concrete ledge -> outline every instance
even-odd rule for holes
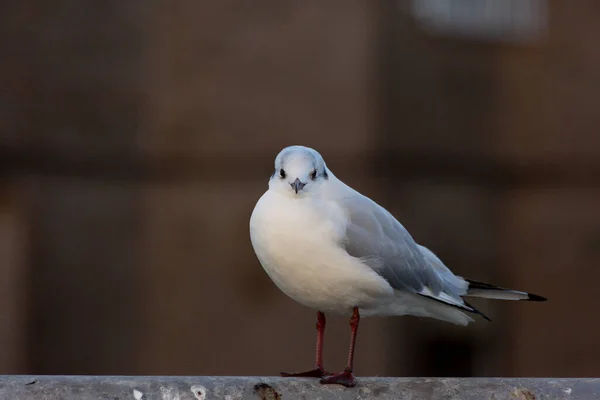
[[[600,399],[600,378],[534,378],[359,378],[356,387],[351,389],[338,386],[323,386],[315,379],[293,379],[273,377],[171,377],[149,376],[132,377],[124,376],[0,376],[0,399],[5,400],[55,400],[90,400],[94,399],[113,400],[201,400],[220,399],[227,400],[248,399],[271,400],[304,399],[423,399],[440,400],[459,399],[464,400],[501,399],[520,400],[563,399],[575,400],[584,399]]]

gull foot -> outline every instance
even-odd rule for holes
[[[283,377],[310,377],[321,378],[325,376],[332,375],[332,374],[328,372],[318,368],[316,369],[304,372],[296,373],[290,373],[282,372],[279,374]]]
[[[330,376],[322,378],[320,381],[321,384],[339,384],[348,387],[353,387],[356,385],[356,381],[354,375],[351,371],[345,371],[340,373],[334,374]]]

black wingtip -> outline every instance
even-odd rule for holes
[[[492,320],[486,315],[480,311],[478,310],[470,304],[465,301],[464,302],[464,298],[463,301],[465,305],[473,310],[472,313],[477,314],[484,318],[486,320],[490,322],[492,322]]]
[[[476,309],[473,310],[475,310],[474,313],[479,315],[489,322],[493,322],[492,321],[488,316]]]
[[[481,282],[468,279],[464,279],[469,283],[469,288],[472,289],[492,290],[507,291],[511,291],[513,290]],[[547,301],[547,298],[538,295],[527,293],[528,297],[527,299],[523,299],[520,301],[533,301],[542,302]]]
[[[547,301],[547,298],[537,295],[529,293],[528,294],[528,299],[527,297],[526,301],[532,301],[543,302]]]
[[[484,314],[480,312],[478,312],[479,315],[483,317],[483,318],[489,322],[492,322],[492,320]]]

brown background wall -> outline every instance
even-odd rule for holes
[[[582,0],[569,5],[547,1],[547,28],[541,36],[527,42],[497,41],[428,31],[415,18],[409,3],[342,1],[326,2],[178,2],[84,2],[67,0],[51,4],[32,0],[0,5],[0,233],[0,373],[157,374],[263,375],[309,367],[313,360],[314,314],[280,294],[261,269],[249,243],[248,220],[256,199],[264,192],[275,153],[288,144],[305,144],[319,149],[338,176],[392,211],[420,242],[433,249],[458,274],[543,294],[552,300],[544,304],[476,302],[495,322],[480,321],[466,328],[408,318],[368,319],[361,325],[356,364],[359,375],[597,376],[598,362],[595,289],[600,258],[600,162],[600,117],[594,104],[600,89],[600,56],[596,49],[598,4]],[[326,362],[333,369],[343,366],[347,344],[347,320],[331,317],[326,340]]]

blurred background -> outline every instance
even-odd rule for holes
[[[26,0],[1,2],[0,8],[0,373],[77,374],[269,375],[313,368],[316,314],[287,298],[272,284],[256,259],[249,240],[248,221],[256,201],[266,189],[275,156],[286,145],[301,144],[319,149],[336,175],[389,209],[421,243],[432,249],[459,275],[549,297],[548,303],[472,301],[492,319],[463,327],[410,317],[365,319],[361,325],[355,362],[357,375],[432,376],[587,376],[600,374],[600,329],[596,296],[600,271],[600,146],[598,100],[600,94],[599,3],[593,0],[561,1],[555,0],[275,1],[248,2],[228,0],[208,2]],[[325,341],[325,367],[331,371],[344,368],[349,332],[347,318],[330,316]]]

